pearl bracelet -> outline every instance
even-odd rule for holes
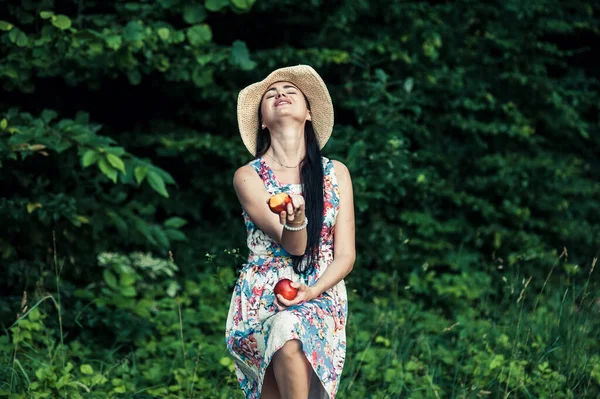
[[[308,225],[308,221],[306,217],[305,217],[303,222],[300,226],[296,227],[292,227],[287,224],[287,223],[283,225],[284,228],[291,231],[299,231],[303,229]]]

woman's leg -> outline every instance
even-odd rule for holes
[[[267,368],[265,374],[261,391],[260,399],[280,399],[279,391],[273,370],[273,363],[271,362]]]
[[[274,354],[272,363],[275,377],[281,395],[281,399],[307,399],[308,397],[313,370],[302,349],[302,343],[298,340],[290,340],[280,349]]]

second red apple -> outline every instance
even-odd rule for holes
[[[274,291],[276,295],[281,294],[286,300],[293,300],[296,296],[299,289],[292,287],[291,283],[293,282],[289,279],[281,279],[275,286]]]

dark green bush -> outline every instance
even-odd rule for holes
[[[124,397],[239,397],[222,340],[224,318],[237,269],[247,252],[243,248],[233,260],[206,262],[206,255],[245,245],[241,211],[231,185],[234,170],[250,158],[238,135],[235,110],[238,90],[278,67],[302,63],[313,65],[327,82],[335,107],[336,126],[323,154],[346,163],[352,173],[355,195],[358,260],[347,281],[352,290],[348,361],[339,397],[362,398],[597,397],[599,380],[598,279],[590,272],[600,251],[599,79],[592,55],[600,50],[600,6],[593,2],[524,1],[458,2],[233,0],[124,2],[25,0],[0,3],[0,183],[4,188],[0,197],[0,316],[3,328],[0,391],[5,396]]]

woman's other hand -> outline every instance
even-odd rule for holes
[[[276,302],[279,309],[282,310],[287,307],[303,303],[311,300],[316,297],[313,288],[299,282],[291,282],[291,287],[299,289],[295,298],[291,300],[287,300],[280,294],[276,295]]]

